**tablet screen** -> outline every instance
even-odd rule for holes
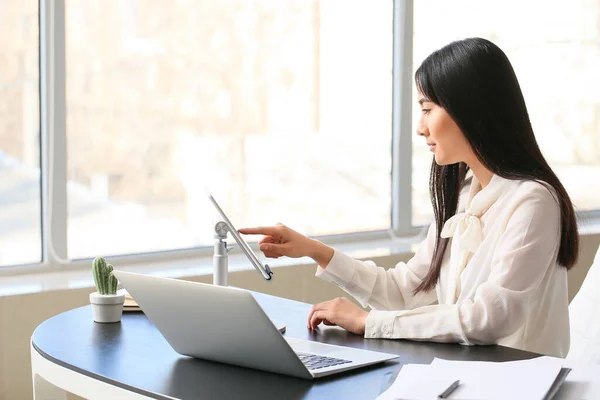
[[[228,226],[231,234],[236,242],[240,247],[246,256],[253,265],[263,276],[266,280],[270,280],[272,277],[272,272],[267,264],[262,264],[256,255],[247,243],[242,237],[233,225],[222,209],[219,205],[214,198],[211,193],[208,193],[208,197],[223,219]]]

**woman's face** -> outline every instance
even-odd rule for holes
[[[461,130],[444,108],[434,103],[420,93],[419,96],[419,102],[421,109],[421,115],[417,129],[417,134],[424,137],[430,149],[434,154],[437,165],[448,165],[460,162],[464,162],[468,164],[473,160],[474,155],[468,142]]]

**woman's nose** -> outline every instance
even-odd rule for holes
[[[421,118],[418,123],[416,131],[417,135],[422,136],[426,136],[427,134],[427,129],[425,125],[422,121]]]

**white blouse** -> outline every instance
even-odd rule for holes
[[[316,275],[341,287],[363,305],[371,308],[366,321],[365,338],[396,338],[445,342],[458,342],[464,344],[498,344],[553,356],[565,357],[569,349],[569,325],[567,279],[567,269],[556,262],[560,240],[560,209],[549,188],[537,182],[508,180],[495,175],[484,190],[474,176],[468,198],[462,195],[461,204],[466,202],[465,212],[459,213],[447,221],[441,236],[452,237],[442,263],[439,281],[434,290],[414,295],[413,291],[426,275],[432,259],[436,234],[434,224],[430,227],[427,237],[419,246],[413,258],[388,270],[376,266],[373,262],[356,260],[336,250],[325,270],[319,267]]]

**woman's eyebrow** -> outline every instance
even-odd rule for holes
[[[425,102],[430,102],[430,100],[426,98],[423,98],[419,99],[418,103],[421,105]]]

